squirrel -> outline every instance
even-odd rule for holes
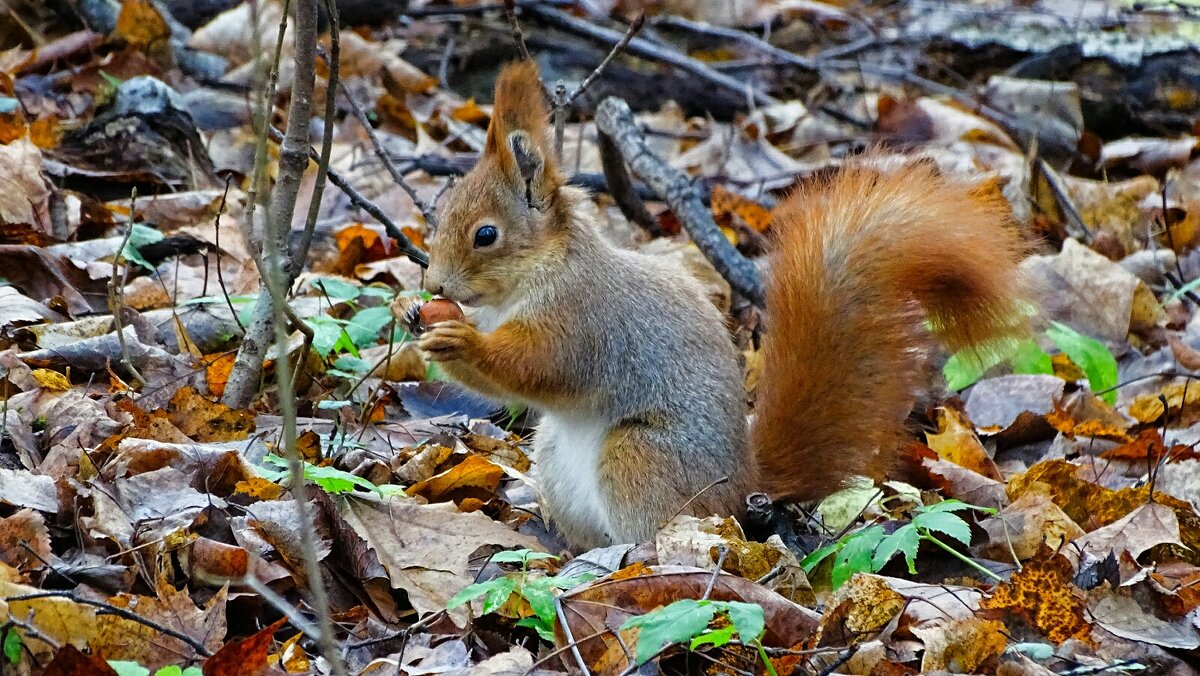
[[[542,414],[533,440],[543,512],[575,549],[649,540],[663,523],[682,511],[699,516],[740,516],[748,493],[762,491],[779,500],[812,500],[834,492],[853,474],[879,478],[897,461],[913,401],[924,376],[922,350],[931,333],[952,350],[977,349],[1022,332],[1025,287],[1017,266],[1024,252],[1003,199],[942,178],[932,167],[916,164],[898,172],[859,162],[801,187],[774,210],[774,252],[766,289],[767,327],[753,426],[748,425],[742,365],[722,313],[682,266],[610,244],[584,206],[588,194],[566,184],[549,150],[547,109],[537,68],[529,61],[507,65],[497,79],[493,113],[479,162],[446,195],[423,283],[427,291],[467,306],[467,318],[434,323],[419,338],[419,347],[455,381],[488,397],[524,403]]]

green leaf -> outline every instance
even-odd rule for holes
[[[507,589],[500,604],[504,602],[515,588],[516,584],[515,580],[505,576],[496,578],[483,583],[471,584],[449,599],[446,605],[447,610],[453,609],[477,598],[494,593],[500,593],[496,590]]]
[[[303,475],[306,480],[314,483],[327,493],[336,494],[351,492],[357,487],[379,493],[379,487],[364,478],[333,467],[322,467],[304,462]],[[288,460],[276,455],[269,455],[264,458],[264,462],[274,466],[283,468],[283,471],[276,471],[264,468],[260,468],[268,480],[277,481],[287,475]]]
[[[1169,303],[1179,299],[1200,287],[1200,276],[1198,278],[1191,280],[1170,294],[1162,303],[1164,306]]]
[[[683,599],[640,616],[632,617],[621,625],[620,630],[638,628],[636,652],[636,660],[639,665],[651,660],[665,645],[686,642],[705,631],[715,615],[716,609],[711,602]]]
[[[394,320],[389,307],[373,307],[364,309],[355,314],[345,328],[346,332],[355,345],[360,348],[368,347],[377,344],[381,330]]]
[[[1014,373],[1028,375],[1054,375],[1051,358],[1032,338],[1020,341],[1016,350],[1010,359]]]
[[[873,570],[877,572],[883,568],[897,552],[902,552],[905,557],[910,574],[916,574],[915,561],[920,540],[920,533],[911,523],[903,526],[884,539],[877,548],[873,558]]]
[[[555,597],[549,585],[539,584],[540,580],[531,580],[521,587],[520,593],[525,600],[529,602],[531,608],[536,615],[544,621],[552,625],[556,617],[555,606]]]
[[[1118,383],[1118,367],[1115,359],[1103,343],[1079,333],[1065,324],[1054,322],[1047,334],[1051,341],[1077,365],[1082,369],[1087,377],[1090,389],[1095,393],[1115,387]],[[1103,400],[1110,404],[1116,404],[1116,391],[1110,391],[1101,396]]]
[[[761,636],[765,629],[765,620],[763,608],[756,604],[730,601],[730,602],[717,602],[717,607],[728,615],[732,624],[736,629],[740,638],[743,643],[750,644]]]
[[[539,637],[548,642],[554,643],[555,639],[552,624],[548,624],[537,617],[526,617],[516,622],[516,626],[528,627],[533,629],[538,633]]]
[[[183,676],[183,672],[182,668],[176,665],[169,665],[160,668],[155,672],[155,676]]]
[[[135,661],[107,660],[109,666],[120,676],[149,676],[150,671]]]
[[[493,580],[496,584],[486,593],[482,607],[483,614],[491,613],[501,608],[509,599],[517,586],[517,580],[513,577],[504,576]]]
[[[317,408],[320,410],[338,410],[349,407],[354,405],[354,402],[347,400],[323,400],[317,403]]]
[[[554,576],[543,578],[539,582],[555,588],[564,590],[571,589],[579,585],[592,580],[596,578],[596,575],[589,573],[582,573],[582,574],[566,577],[558,576]]]
[[[15,665],[19,663],[21,656],[21,649],[22,645],[21,638],[15,629],[10,628],[5,634],[3,640],[3,653],[5,657],[11,664]]]
[[[204,676],[201,668],[196,666],[192,666],[183,670],[183,676]]]
[[[882,526],[872,526],[847,537],[833,564],[832,579],[832,588],[837,589],[856,573],[865,572],[873,572],[872,561],[872,555],[875,548],[885,536]]]
[[[924,505],[915,510],[919,513],[953,512],[974,509],[985,511],[990,509],[969,504],[956,499],[949,499],[929,505]]]
[[[344,280],[326,277],[321,277],[310,280],[310,285],[313,289],[324,292],[332,302],[341,302],[356,300],[360,294],[360,287]]]
[[[731,624],[724,627],[706,632],[692,639],[689,645],[689,650],[696,650],[699,646],[706,645],[711,645],[714,647],[720,647],[728,643],[735,631],[735,627]]]
[[[341,341],[344,331],[343,327],[332,317],[322,315],[305,320],[314,333],[312,344],[314,350],[323,357],[327,357]]]
[[[911,525],[922,531],[932,531],[944,534],[958,541],[964,545],[969,545],[971,538],[970,526],[962,518],[955,514],[946,512],[928,512],[915,515]]]
[[[360,296],[378,298],[385,301],[391,301],[395,296],[395,291],[389,287],[374,284],[360,288]]]
[[[367,373],[371,369],[371,365],[362,358],[344,354],[338,356],[334,362],[334,368],[351,374],[360,375]]]
[[[156,229],[139,223],[132,223],[129,238],[121,253],[121,258],[134,263],[152,272],[155,268],[140,254],[140,249],[150,244],[160,242],[163,238],[163,234]]]
[[[8,114],[14,112],[19,107],[20,103],[18,99],[7,96],[0,96],[0,114]]]
[[[496,563],[520,563],[524,564],[530,561],[550,559],[559,559],[554,555],[542,552],[537,552],[527,549],[519,549],[496,552],[491,558],[491,562]]]
[[[842,546],[842,541],[835,541],[817,549],[807,555],[800,563],[801,568],[808,574],[812,573],[821,562],[839,550]]]

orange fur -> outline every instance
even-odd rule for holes
[[[1023,253],[1001,197],[983,195],[938,176],[930,165],[918,164],[885,174],[866,165],[851,167],[797,191],[776,213],[777,251],[767,292],[769,323],[752,443],[767,490],[778,498],[811,499],[833,492],[852,474],[881,477],[892,465],[904,434],[903,426],[922,375],[923,318],[950,349],[985,349],[988,340],[1019,335],[1024,329],[1019,301],[1026,293],[1016,267]]]

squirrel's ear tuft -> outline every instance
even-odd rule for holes
[[[523,131],[513,131],[508,136],[508,146],[513,156],[522,179],[527,183],[535,179],[543,169],[545,160],[541,150],[532,143],[528,134]]]
[[[557,175],[549,153],[548,132],[549,111],[536,64],[530,61],[508,64],[502,69],[496,82],[495,99],[492,118],[488,130],[485,154],[497,157],[503,166],[523,181],[538,193],[548,193],[554,189]]]

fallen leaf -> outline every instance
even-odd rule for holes
[[[426,505],[404,495],[383,498],[340,495],[335,500],[338,511],[375,552],[395,588],[406,591],[413,606],[422,614],[444,609],[448,599],[473,581],[467,570],[472,556],[480,548],[490,545],[511,548],[541,549],[536,540],[513,531],[478,512],[462,513],[449,503]]]
[[[1071,584],[1074,569],[1065,556],[1043,549],[1039,556],[1026,562],[1008,581],[998,584],[981,603],[982,608],[1008,611],[1019,616],[1039,630],[1053,643],[1060,644],[1071,638],[1089,641],[1090,627],[1083,614],[1084,604],[1083,594]]]
[[[239,641],[233,641],[224,645],[204,663],[202,671],[204,676],[261,676],[269,672],[268,651],[274,641],[274,634],[280,630],[287,620],[281,618],[248,637]]]

